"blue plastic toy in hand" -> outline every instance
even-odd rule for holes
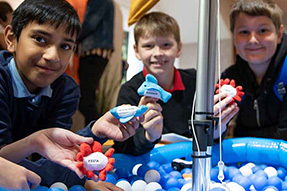
[[[129,121],[134,117],[137,117],[145,113],[148,109],[148,107],[144,105],[138,106],[140,107],[127,105],[121,105],[123,106],[119,106],[112,109],[110,111],[115,118],[120,119],[118,120],[122,123],[125,123]]]
[[[138,88],[137,93],[142,96],[147,96],[160,99],[165,103],[171,98],[171,93],[170,93],[166,91],[158,85],[157,79],[152,75],[147,73],[145,82]]]

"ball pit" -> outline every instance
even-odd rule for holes
[[[226,165],[223,170],[224,172],[224,181],[223,185],[217,178],[218,168],[216,165],[219,159],[219,149],[218,145],[213,146],[212,159],[211,178],[210,191],[221,191],[225,190],[236,191],[287,191],[287,151],[287,143],[281,140],[277,140],[257,138],[237,138],[224,140],[222,144],[222,159]],[[176,143],[153,149],[151,152],[137,157],[123,154],[114,154],[116,161],[114,166],[115,170],[108,173],[106,181],[118,186],[128,191],[182,191],[191,191],[192,185],[192,169],[186,168],[179,172],[172,170],[171,161],[176,158],[184,158],[189,161],[192,160],[192,143]],[[34,191],[63,191],[67,189],[61,183],[57,183],[60,187],[55,187],[49,188],[40,186]],[[83,191],[85,190],[82,186],[76,185],[68,189],[68,191]]]

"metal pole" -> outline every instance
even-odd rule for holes
[[[211,153],[211,148],[213,141],[213,106],[214,84],[216,52],[216,4],[215,0],[200,0],[199,14],[198,49],[197,77],[196,86],[195,121],[195,132],[198,142],[198,147],[196,144],[195,135],[193,141],[193,180],[192,191],[209,191],[211,160],[210,161]]]

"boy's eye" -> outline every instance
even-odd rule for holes
[[[36,41],[42,43],[46,43],[46,40],[43,38],[39,36],[35,36],[37,37],[34,37]]]
[[[264,33],[268,32],[268,29],[260,29],[259,32],[260,34],[264,34]]]
[[[72,49],[72,46],[68,44],[64,44],[60,46],[62,47],[61,48],[65,50],[69,50]]]
[[[152,48],[154,46],[150,44],[146,44],[142,46],[144,47],[142,48]]]
[[[165,43],[164,42],[163,47],[167,48],[171,46],[171,43]]]
[[[242,30],[238,32],[240,33],[238,34],[245,35],[249,34],[249,31],[247,30]]]

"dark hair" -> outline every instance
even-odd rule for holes
[[[283,12],[282,11],[276,3],[272,0],[239,0],[232,6],[230,14],[230,29],[233,34],[234,29],[236,17],[241,13],[244,13],[250,16],[265,16],[272,20],[273,24],[278,32],[282,23]]]
[[[164,13],[160,12],[152,12],[150,13],[145,15],[137,22],[135,27],[134,29],[134,33],[135,43],[137,44],[140,37],[142,37],[148,34],[151,35],[163,35],[161,36],[173,34],[175,39],[177,43],[180,43],[180,31],[179,26],[176,20],[172,17]]]
[[[65,0],[24,0],[14,12],[11,24],[15,37],[19,40],[20,35],[24,27],[30,23],[35,22],[41,25],[47,23],[52,25],[58,28],[62,24],[67,24],[66,32],[72,35],[76,34],[78,38],[81,28],[81,24],[78,16],[76,12],[72,6]]]
[[[13,11],[12,7],[6,2],[0,2],[0,19],[4,21],[5,22],[7,21],[7,17],[6,14],[8,13],[12,13]]]

